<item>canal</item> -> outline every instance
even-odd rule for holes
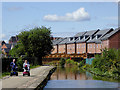
[[[54,73],[52,75],[50,79],[44,89],[45,90],[47,90],[49,88],[120,88],[120,83],[116,80],[115,80],[108,78],[102,77],[98,77],[88,72],[84,71],[79,68],[67,67],[64,68],[58,67]]]

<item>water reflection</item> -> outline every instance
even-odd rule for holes
[[[92,76],[91,73],[80,70],[78,69],[80,68],[72,67],[68,67],[64,68],[58,67],[56,71],[55,71],[51,77],[51,80],[89,80],[87,79],[92,80]]]
[[[48,88],[120,88],[120,83],[116,82],[112,79],[105,78],[105,77],[103,78],[95,76],[92,74],[88,72],[84,71],[79,68],[75,67],[66,67],[64,68],[58,67],[54,73],[52,74],[51,78],[48,82],[44,89],[45,90],[50,89]],[[113,82],[108,82],[111,81]],[[107,89],[103,89],[105,90]]]

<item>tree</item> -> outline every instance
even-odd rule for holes
[[[51,32],[50,28],[48,28],[41,26],[43,27],[39,27],[29,30],[31,31],[25,31],[21,32],[18,36],[19,41],[18,46],[15,47],[12,52],[14,53],[13,56],[16,52],[17,56],[19,56],[24,54],[28,57],[37,57],[40,65],[42,64],[42,59],[41,61],[42,57],[44,57],[46,55],[50,54],[52,49],[53,49],[52,44],[51,37],[50,39],[51,33]]]

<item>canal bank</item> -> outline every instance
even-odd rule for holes
[[[10,77],[11,76],[6,76],[6,77],[2,79],[2,86],[3,90],[10,89],[14,89],[12,88],[17,89],[23,89],[28,88],[32,90],[35,89],[40,89],[44,87],[49,79],[51,75],[55,70],[55,67],[53,66],[43,66],[33,69],[31,69],[30,74],[31,72],[31,76],[24,76],[23,78],[22,71],[21,73],[20,71],[18,76],[14,76]]]

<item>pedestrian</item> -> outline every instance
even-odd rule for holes
[[[26,69],[27,70],[29,71],[30,69],[30,65],[28,61],[26,59],[23,65],[24,73]]]

